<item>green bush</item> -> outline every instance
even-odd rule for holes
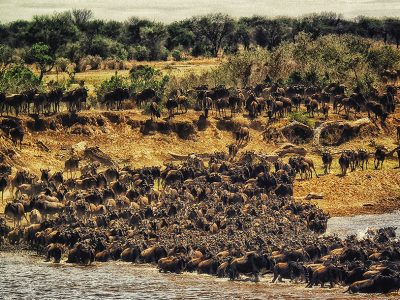
[[[134,60],[140,61],[144,61],[149,60],[150,54],[150,53],[149,49],[144,46],[138,45],[130,48],[130,58]]]
[[[144,65],[139,65],[141,66],[136,66],[131,69],[129,74],[130,80],[130,88],[131,92],[136,93],[140,92],[145,89],[150,88],[154,89],[159,97],[163,95],[167,84],[169,80],[169,76],[164,75],[164,77],[160,71],[150,66]]]
[[[182,54],[183,53],[179,50],[176,49],[172,51],[171,54],[171,55],[175,61],[182,61],[183,59]]]
[[[96,70],[100,69],[102,63],[102,59],[100,56],[96,55],[97,56],[88,55],[80,60],[79,65],[79,69],[81,72],[86,71],[88,66],[89,66],[91,70]]]
[[[40,78],[36,75],[27,66],[20,64],[15,65],[11,65],[6,68],[5,71],[0,74],[0,91],[11,93],[19,93],[31,89],[35,88],[42,89]]]
[[[290,123],[291,122],[296,121],[305,125],[310,126],[308,127],[314,128],[315,124],[315,120],[314,120],[307,115],[306,113],[300,112],[292,112],[289,116]]]

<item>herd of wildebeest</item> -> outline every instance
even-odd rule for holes
[[[135,169],[124,167],[120,169],[109,167],[99,171],[101,166],[91,162],[80,167],[80,160],[72,157],[66,161],[64,172],[51,173],[49,169],[41,170],[40,179],[27,171],[19,171],[11,177],[9,189],[15,199],[5,205],[5,216],[14,220],[14,228],[8,226],[4,218],[0,218],[0,237],[9,243],[25,245],[57,263],[61,261],[86,265],[96,262],[119,260],[135,263],[147,263],[156,264],[161,272],[193,272],[237,279],[242,275],[254,276],[255,280],[270,272],[273,276],[273,281],[287,279],[298,282],[303,282],[309,287],[329,283],[331,288],[336,284],[348,285],[347,292],[363,292],[384,293],[398,290],[400,286],[399,270],[400,246],[395,234],[395,227],[370,231],[362,241],[351,235],[345,241],[333,236],[321,235],[326,231],[328,216],[314,204],[293,201],[293,187],[296,177],[298,164],[307,160],[297,159],[286,163],[279,161],[270,164],[265,156],[248,151],[233,161],[223,152],[215,153],[206,162],[193,154],[179,165],[168,164],[164,170],[157,167],[147,167]],[[0,172],[10,174],[10,167],[2,165]]]
[[[352,112],[356,115],[363,111],[368,112],[368,117],[372,113],[375,119],[379,118],[384,125],[387,116],[395,111],[397,101],[397,87],[393,85],[387,85],[385,93],[381,93],[372,87],[369,93],[364,93],[357,89],[349,92],[345,85],[335,83],[324,87],[297,85],[282,87],[277,84],[259,84],[252,87],[240,88],[228,88],[221,86],[210,88],[206,85],[184,91],[180,89],[174,90],[165,95],[161,95],[156,90],[149,88],[132,94],[128,88],[117,88],[102,95],[99,100],[100,104],[109,109],[123,109],[123,101],[133,101],[139,107],[146,103],[150,106],[152,116],[160,117],[162,99],[167,98],[162,104],[168,111],[170,117],[174,116],[174,111],[186,112],[191,105],[191,100],[195,101],[195,108],[203,111],[207,117],[210,109],[220,116],[226,116],[226,111],[230,110],[230,115],[246,110],[250,118],[256,118],[266,111],[269,119],[284,117],[290,112],[299,110],[303,103],[308,113],[313,116],[317,113],[321,113],[327,117],[331,108],[337,113],[344,112],[348,118]],[[0,114],[13,114],[17,116],[22,113],[31,114],[47,114],[59,112],[63,103],[70,112],[80,111],[85,108],[88,96],[88,90],[82,81],[79,87],[67,92],[62,88],[52,88],[47,92],[39,92],[35,89],[29,90],[19,94],[8,95],[0,92]]]
[[[329,283],[330,287],[338,284],[347,286],[346,292],[386,293],[400,290],[400,242],[396,239],[395,227],[368,231],[363,240],[351,235],[344,240],[324,234],[329,216],[313,204],[293,200],[293,186],[296,178],[308,179],[317,174],[313,160],[302,156],[290,157],[287,163],[281,160],[270,162],[267,156],[248,151],[238,155],[238,148],[250,139],[249,128],[241,127],[235,132],[236,143],[228,145],[228,154],[221,152],[214,153],[206,160],[192,154],[180,164],[168,164],[164,167],[122,168],[104,166],[96,162],[85,161],[74,155],[65,161],[64,172],[59,172],[43,169],[39,177],[23,169],[12,174],[10,165],[0,164],[0,192],[9,191],[13,200],[5,202],[4,217],[0,217],[0,245],[23,245],[36,251],[50,260],[87,265],[95,261],[123,260],[127,262],[156,264],[161,272],[195,272],[236,279],[242,276],[254,276],[255,280],[271,272],[274,282],[286,279],[305,283],[307,287]],[[379,118],[384,127],[387,116],[395,111],[397,99],[395,86],[388,86],[384,95],[373,90],[368,96],[356,91],[347,96],[344,85],[335,84],[324,88],[293,86],[285,88],[263,85],[241,90],[201,87],[186,92],[176,91],[168,95],[165,106],[171,119],[175,111],[186,112],[194,99],[194,107],[202,113],[202,118],[208,118],[210,109],[217,116],[226,117],[226,109],[232,115],[247,110],[249,118],[257,118],[267,111],[268,123],[285,116],[304,105],[311,116],[321,112],[327,119],[331,104],[336,113],[343,111],[347,117],[366,111]],[[32,91],[16,95],[0,95],[0,112],[8,114],[59,112],[61,103],[66,102],[69,112],[77,112],[84,108],[87,95],[86,87],[82,86],[68,93],[58,90],[38,94]],[[154,90],[148,89],[134,95],[123,89],[117,89],[103,96],[102,103],[109,109],[123,109],[123,100],[133,97],[137,105],[149,104],[152,120],[161,116],[160,102]],[[369,154],[365,149],[341,152],[339,160],[342,176],[349,170],[368,168]],[[8,133],[13,141],[22,143],[24,130],[10,121]],[[381,168],[386,156],[385,148],[377,147],[374,159],[374,168]],[[324,174],[329,173],[333,159],[332,153],[325,151],[322,155]],[[13,219],[13,227],[6,219]],[[400,127],[397,133],[400,141]],[[400,165],[400,148],[398,152]]]

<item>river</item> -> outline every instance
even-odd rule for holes
[[[16,252],[0,252],[0,299],[84,299],[339,299],[353,298],[358,299],[387,299],[387,296],[369,295],[351,295],[343,293],[344,288],[338,287],[332,289],[315,287],[311,289],[306,289],[303,284],[296,284],[285,283],[271,284],[271,275],[266,275],[260,282],[256,283],[247,280],[231,282],[226,279],[220,279],[206,275],[186,274],[181,275],[160,273],[152,266],[137,265],[121,262],[99,263],[86,267],[73,265],[48,263],[43,258],[26,251]],[[344,236],[348,234],[364,234],[367,228],[378,228],[384,226],[400,226],[400,212],[390,214],[336,218],[332,218],[328,224],[328,232]],[[399,298],[397,294],[389,298]]]

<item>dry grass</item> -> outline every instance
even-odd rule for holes
[[[199,59],[194,59],[182,61],[159,61],[155,62],[151,61],[139,62],[126,62],[128,69],[133,66],[138,65],[149,65],[161,71],[165,75],[181,77],[187,76],[189,73],[199,74],[219,65],[223,60],[219,58],[197,58]],[[88,71],[77,73],[75,77],[77,81],[83,80],[90,90],[94,90],[94,87],[115,74],[116,70],[88,70]],[[60,73],[57,75],[54,71],[45,75],[44,80],[47,82],[51,80],[67,80],[69,76],[65,73]],[[118,75],[126,76],[129,74],[129,70],[118,70]]]

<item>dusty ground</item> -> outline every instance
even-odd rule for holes
[[[100,111],[91,111],[78,114],[91,120],[102,119],[104,126],[85,125],[81,126],[75,125],[68,127],[61,125],[59,116],[46,117],[47,122],[53,121],[57,130],[47,130],[38,132],[27,130],[22,150],[14,147],[9,140],[4,138],[0,139],[0,149],[4,153],[10,152],[14,169],[21,168],[26,168],[39,175],[41,168],[49,167],[53,172],[63,169],[65,161],[71,153],[71,146],[84,141],[89,147],[97,146],[104,152],[112,157],[120,166],[129,165],[136,167],[155,165],[161,166],[172,159],[170,153],[185,155],[192,153],[211,153],[215,151],[227,151],[226,145],[234,141],[232,132],[224,130],[217,129],[218,117],[210,116],[211,125],[204,131],[198,131],[188,140],[181,139],[175,133],[163,134],[158,132],[150,135],[144,135],[138,131],[139,122],[150,118],[135,110],[130,111],[112,112],[112,116],[118,116],[119,124],[110,121],[109,113]],[[382,213],[400,208],[400,169],[394,169],[397,165],[397,159],[390,159],[385,162],[383,170],[373,170],[373,159],[370,159],[369,170],[352,172],[345,177],[338,177],[339,169],[336,156],[331,174],[307,181],[297,181],[295,185],[295,196],[304,196],[311,192],[319,192],[324,193],[324,200],[312,200],[332,216],[338,216],[371,213]],[[265,121],[265,117],[253,123],[241,116],[233,118],[235,122],[251,126],[251,141],[242,151],[252,150],[263,153],[269,153],[278,148],[280,144],[273,144],[263,141],[261,133]],[[370,152],[375,151],[369,144],[371,138],[386,145],[389,149],[394,148],[395,135],[392,127],[376,136],[357,138],[332,150],[338,152],[342,149],[352,149],[365,148]],[[303,145],[309,152],[308,156],[314,160],[319,174],[323,174],[320,156],[311,145]],[[186,121],[192,122],[198,119],[199,112],[188,111],[189,113],[175,116],[173,122]],[[23,117],[24,124],[32,119],[28,117]],[[84,134],[75,134],[84,128]],[[40,143],[44,144],[49,151],[44,150]]]

